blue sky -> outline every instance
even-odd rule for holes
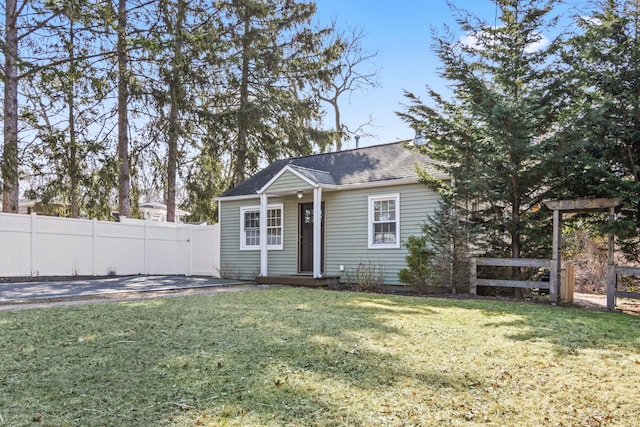
[[[463,36],[453,18],[453,14],[445,0],[316,0],[318,21],[328,23],[332,18],[336,18],[339,28],[356,27],[362,29],[365,35],[363,43],[365,49],[378,52],[375,62],[380,69],[378,77],[381,87],[352,95],[350,102],[346,97],[341,101],[342,121],[352,128],[366,122],[371,118],[376,127],[370,127],[368,132],[375,135],[371,137],[363,137],[360,141],[361,146],[386,143],[413,138],[414,132],[396,116],[395,112],[403,109],[403,88],[422,96],[426,93],[426,83],[437,89],[443,88],[445,83],[437,75],[440,63],[431,48],[432,41],[431,28],[442,29],[446,23],[458,35]],[[488,0],[454,0],[456,7],[467,10],[479,17],[493,21],[495,14],[495,4]],[[343,148],[355,148],[355,141],[351,140]],[[327,118],[328,127],[334,120],[330,113]]]

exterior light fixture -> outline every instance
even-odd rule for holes
[[[299,199],[302,199],[303,197],[303,192],[302,190],[298,190],[296,196],[297,194],[297,198]]]

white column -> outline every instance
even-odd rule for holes
[[[267,214],[268,198],[267,194],[264,193],[260,195],[260,274],[264,277],[268,275],[268,260],[267,237]]]
[[[322,236],[321,232],[322,214],[321,205],[322,195],[322,187],[318,187],[314,189],[314,207],[313,230],[313,276],[316,278],[320,278],[322,274],[321,271],[321,247]]]

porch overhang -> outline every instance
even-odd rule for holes
[[[313,191],[313,207],[314,211],[313,226],[313,278],[318,279],[322,277],[322,244],[321,226],[322,216],[322,193],[324,188],[336,188],[335,182],[329,172],[299,167],[294,165],[287,165],[282,169],[257,192],[260,198],[260,236],[267,236],[267,212],[268,200],[270,196],[281,196],[300,195],[305,191]],[[266,237],[260,239],[261,263],[260,274],[263,278],[268,276],[268,250]]]
[[[289,195],[294,194],[298,191],[310,190],[316,188],[338,188],[334,180],[330,173],[323,171],[295,166],[296,165],[288,165],[283,168],[261,188],[256,193],[261,194],[268,193],[272,195]]]

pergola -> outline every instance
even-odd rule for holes
[[[609,221],[615,221],[615,208],[620,205],[621,201],[617,198],[598,198],[594,199],[561,200],[544,202],[546,206],[553,211],[553,252],[550,267],[550,274],[558,280],[551,281],[552,285],[550,288],[550,301],[556,305],[558,298],[558,284],[560,283],[561,265],[562,223],[562,215],[566,213],[583,213],[600,212],[608,210],[609,214]],[[609,288],[612,280],[609,276],[613,273],[615,275],[615,269],[609,267],[615,266],[614,257],[614,236],[611,231],[609,235],[607,271],[607,306],[615,305],[615,295],[610,302],[610,292]]]

